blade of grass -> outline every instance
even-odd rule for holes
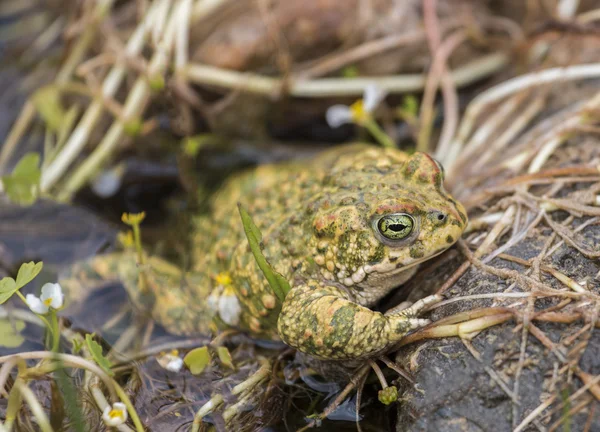
[[[291,289],[288,281],[280,274],[276,272],[268,262],[262,252],[261,244],[262,240],[262,234],[245,209],[238,203],[238,207],[242,222],[251,250],[258,265],[268,282],[271,288],[280,302],[283,302],[287,294]]]
[[[62,394],[66,411],[68,416],[71,421],[71,427],[77,432],[85,432],[91,429],[85,424],[84,417],[81,407],[78,402],[78,398],[75,388],[60,359],[55,359],[59,366],[59,369],[54,374],[57,384]]]

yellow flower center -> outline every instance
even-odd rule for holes
[[[123,418],[123,411],[119,409],[111,409],[111,410],[108,415],[111,419],[119,418]]]
[[[359,99],[350,106],[350,111],[353,121],[358,124],[363,124],[370,119],[370,113],[364,109],[364,103],[362,99]]]
[[[145,212],[141,211],[143,212],[137,213],[123,213],[121,219],[124,223],[131,226],[135,225],[139,225],[145,218]]]
[[[48,307],[50,306],[52,302],[52,298],[48,298],[43,301],[44,305],[48,306]]]
[[[170,354],[173,356],[177,356],[179,355],[179,351],[177,349],[173,349]]]
[[[232,280],[228,273],[224,272],[218,274],[215,278],[217,284],[219,285],[226,286],[231,285],[232,281]]]

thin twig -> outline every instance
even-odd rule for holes
[[[285,87],[288,95],[300,97],[360,96],[367,85],[374,83],[383,90],[391,94],[418,92],[424,88],[426,79],[424,75],[418,74],[348,78],[325,78],[310,80],[301,80],[293,76],[285,82],[281,79],[251,73],[237,72],[210,66],[190,63],[185,73],[188,80],[197,84],[211,85],[227,89],[235,89],[275,97],[279,96]],[[502,53],[495,53],[483,56],[457,69],[452,72],[452,79],[458,87],[464,86],[480,79],[498,70],[507,64],[508,56]]]

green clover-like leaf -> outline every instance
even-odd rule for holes
[[[0,304],[4,303],[19,289],[14,279],[9,277],[4,277],[0,282]]]
[[[20,266],[16,279],[17,290],[23,287],[34,279],[41,271],[43,267],[43,262],[39,262],[35,263],[33,261],[25,263]]]
[[[17,164],[11,174],[7,176],[3,176],[2,180],[4,191],[10,200],[21,205],[32,205],[36,200],[39,194],[39,186],[41,175],[39,167],[40,157],[39,153],[27,153]]]
[[[197,375],[201,374],[210,362],[211,358],[210,353],[207,346],[203,346],[192,350],[188,352],[185,356],[183,360],[185,364],[191,372],[192,374]]]
[[[103,355],[103,351],[101,345],[94,341],[92,334],[86,334],[86,339],[85,337],[86,344],[94,361],[110,376],[114,375],[114,373],[111,369],[112,365],[110,361]]]
[[[14,320],[12,323],[8,320],[4,319],[0,321],[0,333],[2,336],[0,339],[0,347],[11,348],[15,348],[21,346],[26,339],[20,334],[25,327],[25,322],[20,320]]]
[[[10,277],[6,277],[0,280],[0,304],[5,303],[10,298],[20,289],[33,280],[40,272],[43,266],[43,262],[36,263],[32,262],[22,264],[18,272],[16,281]]]
[[[275,271],[265,258],[261,248],[262,234],[245,209],[238,203],[239,212],[241,216],[242,222],[251,250],[258,265],[268,282],[271,288],[281,303],[283,302],[287,294],[291,288],[289,283],[282,275]]]
[[[66,115],[66,114],[61,102],[61,97],[59,88],[55,86],[47,86],[39,89],[35,92],[32,98],[33,103],[38,112],[50,130],[57,132],[61,129],[62,122]]]

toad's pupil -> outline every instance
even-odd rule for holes
[[[387,227],[393,231],[398,232],[402,231],[407,228],[407,226],[402,224],[392,224]]]

